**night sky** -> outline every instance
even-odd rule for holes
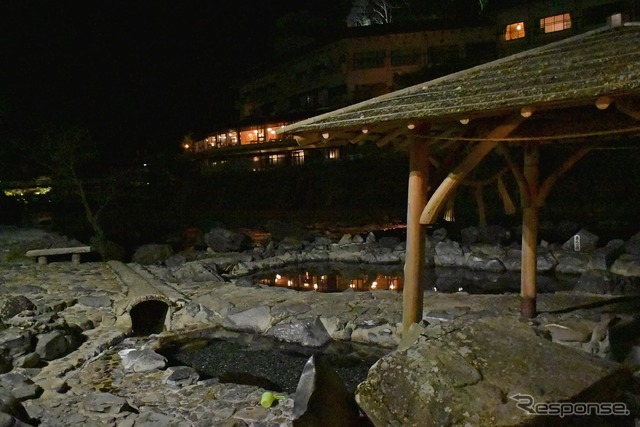
[[[85,127],[97,138],[110,139],[116,144],[127,144],[177,146],[184,135],[192,133],[194,137],[200,137],[231,118],[233,103],[228,88],[242,72],[263,61],[270,52],[277,21],[284,14],[305,7],[305,2],[237,0],[219,2],[183,0],[72,1],[62,0],[0,0],[0,54],[3,60],[0,72],[0,102],[5,112],[2,119],[3,134],[22,135],[53,122]]]

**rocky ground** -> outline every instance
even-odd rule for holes
[[[54,244],[57,237],[37,230],[0,229],[0,374],[0,425],[84,426],[288,426],[296,416],[295,392],[283,392],[284,399],[269,408],[259,404],[265,389],[260,386],[220,382],[218,378],[201,379],[192,368],[169,366],[158,349],[175,334],[199,337],[213,327],[268,336],[319,348],[331,341],[347,341],[394,349],[401,343],[400,333],[402,294],[388,291],[334,293],[299,292],[278,288],[242,286],[210,268],[214,263],[203,258],[170,266],[115,262],[86,262],[76,265],[62,258],[43,266],[21,255],[33,242]],[[568,292],[538,295],[539,316],[526,326],[545,339],[604,360],[616,359],[633,367],[639,363],[634,333],[626,332],[629,339],[612,341],[612,328],[615,323],[633,327],[639,309],[633,297]],[[519,322],[518,295],[485,295],[449,294],[429,292],[425,296],[425,327],[487,318]],[[167,313],[145,326],[134,310],[152,301],[166,304]],[[219,265],[235,265],[237,269],[252,270],[244,254],[209,254]],[[159,334],[152,333],[159,322],[165,331]],[[561,372],[568,377],[585,374],[581,372]],[[145,315],[153,319],[155,311]],[[624,335],[624,327],[616,333]]]

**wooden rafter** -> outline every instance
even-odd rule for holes
[[[624,99],[616,99],[616,105],[617,109],[632,118],[636,120],[640,120],[640,100],[636,99],[626,98]]]

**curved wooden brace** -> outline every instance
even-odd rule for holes
[[[488,134],[485,141],[478,143],[462,162],[445,178],[432,195],[424,209],[420,218],[420,224],[429,224],[433,223],[441,211],[446,201],[462,181],[481,161],[486,156],[499,144],[498,140],[505,137],[511,133],[526,119],[519,115],[511,118]]]

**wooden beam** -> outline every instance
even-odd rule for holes
[[[562,165],[546,178],[541,186],[537,196],[537,200],[536,204],[539,206],[543,206],[549,193],[559,178],[595,147],[592,143],[587,145],[583,145],[564,161]]]
[[[408,132],[407,128],[402,126],[388,133],[383,137],[376,142],[377,147],[382,147],[402,135]]]
[[[430,224],[434,222],[442,210],[446,201],[466,176],[480,163],[482,159],[492,151],[498,143],[497,139],[504,138],[514,131],[525,119],[521,116],[517,115],[496,128],[487,135],[485,141],[478,143],[475,147],[459,165],[443,180],[429,200],[422,213],[420,219],[420,223],[425,224]]]
[[[487,227],[486,213],[486,209],[484,201],[483,192],[483,185],[476,185],[474,191],[474,196],[476,203],[478,211],[478,225],[481,227]]]
[[[640,120],[640,100],[633,98],[624,98],[622,99],[616,99],[616,106],[618,110],[631,117],[636,120]]]
[[[524,155],[524,166],[523,171],[527,186],[528,198],[522,198],[523,203],[529,201],[523,208],[522,248],[521,259],[521,315],[526,318],[533,318],[536,314],[536,299],[537,295],[536,286],[537,260],[537,240],[539,224],[538,218],[539,210],[539,206],[531,201],[536,201],[538,192],[539,162],[539,145],[534,143],[525,146]]]
[[[429,147],[427,141],[418,141],[414,138],[410,144],[410,172],[408,186],[406,248],[404,271],[403,304],[403,337],[408,331],[410,326],[421,321],[423,313],[423,294],[422,283],[425,255],[425,228],[419,221],[422,210],[426,203],[429,177]]]

